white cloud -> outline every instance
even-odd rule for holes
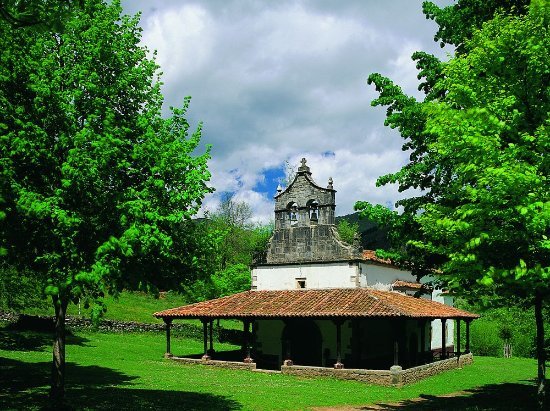
[[[370,101],[377,96],[374,87],[365,85],[368,75],[374,71],[388,76],[410,93],[418,94],[415,64],[409,58],[414,50],[424,50],[442,56],[445,52],[433,41],[436,25],[421,14],[421,1],[402,0],[382,3],[349,0],[345,2],[314,0],[283,0],[275,2],[166,0],[154,3],[143,0],[123,0],[123,7],[130,12],[142,9],[143,42],[151,50],[156,49],[163,76],[166,105],[180,106],[184,96],[193,95],[189,116],[191,122],[204,121],[203,141],[213,145],[210,169],[213,175],[211,183],[218,191],[206,199],[205,207],[215,208],[221,192],[235,192],[237,197],[250,202],[257,219],[271,218],[273,206],[266,194],[255,191],[256,184],[262,180],[264,170],[281,166],[287,158],[297,164],[302,155],[307,157],[314,176],[322,186],[331,175],[337,190],[338,215],[349,213],[357,199],[384,204],[402,197],[395,187],[375,188],[376,177],[399,169],[408,159],[401,149],[402,141],[396,131],[383,127],[385,108],[371,108]],[[334,157],[323,157],[321,152],[334,151]]]
[[[163,80],[167,85],[178,80],[180,76],[190,75],[204,69],[211,58],[210,54],[213,43],[214,30],[215,26],[207,10],[197,5],[183,5],[179,8],[170,8],[154,14],[146,19],[142,41],[149,49],[157,51],[157,61],[163,73]]]

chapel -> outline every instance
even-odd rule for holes
[[[302,159],[296,174],[286,189],[279,187],[275,196],[274,231],[266,250],[251,267],[251,290],[234,295],[154,313],[166,322],[169,352],[169,326],[174,319],[196,318],[204,322],[204,360],[215,358],[212,342],[212,323],[214,319],[227,318],[242,320],[245,339],[243,346],[243,361],[261,368],[278,370],[296,365],[340,369],[386,370],[393,366],[406,369],[461,353],[460,322],[465,322],[467,334],[465,352],[469,352],[469,324],[478,316],[455,308],[451,297],[420,282],[408,271],[400,269],[387,260],[376,257],[374,251],[358,249],[340,239],[335,223],[336,193],[331,177],[324,187],[315,182],[306,159]],[[208,324],[210,328],[210,350],[207,346]],[[455,323],[457,327],[457,348],[454,342]]]

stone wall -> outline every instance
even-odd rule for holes
[[[274,264],[325,261],[347,260],[360,258],[359,250],[345,243],[340,239],[335,226],[331,225],[317,225],[309,227],[294,227],[285,229],[275,230],[268,246],[268,252],[266,258],[267,264]]]
[[[129,322],[101,319],[98,324],[95,324],[88,318],[69,316],[65,319],[68,330],[90,329],[105,332],[165,332],[165,325],[163,322],[153,323],[147,323]],[[0,311],[0,321],[8,322],[10,329],[54,332],[54,317],[9,313],[11,312]],[[171,333],[173,337],[183,337],[195,339],[203,341],[203,326],[197,320],[197,324],[183,323],[178,323],[176,319],[172,324],[171,329]],[[213,334],[214,338],[221,342],[228,342],[238,345],[242,343],[243,339],[243,333],[241,330],[218,328],[214,327]]]
[[[185,357],[168,357],[171,359],[185,364],[200,365],[206,365],[220,368],[231,369],[254,370],[256,369],[256,363],[250,363],[231,361],[208,360],[187,358]]]
[[[407,369],[401,371],[401,378],[397,385],[403,385],[410,384],[451,369],[461,368],[465,365],[473,364],[473,357],[471,353],[462,355],[459,357],[455,357]]]
[[[281,365],[281,371],[283,374],[306,377],[318,377],[325,376],[347,380],[352,380],[384,386],[401,386],[414,383],[426,378],[448,370],[459,368],[473,363],[473,357],[471,353],[459,357],[451,358],[424,365],[403,370],[400,366],[394,366],[389,370],[340,369],[294,365],[290,366]]]
[[[296,365],[288,366],[282,365],[281,370],[282,374],[306,377],[330,377],[347,380],[352,380],[379,385],[388,386],[392,385],[392,376],[390,370],[375,370],[353,369],[339,369],[320,367],[302,366]]]

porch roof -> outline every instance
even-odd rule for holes
[[[153,313],[156,318],[169,319],[200,318],[205,319],[228,318],[298,318],[302,317],[317,318],[356,318],[379,317],[395,317],[437,319],[474,319],[480,316],[436,302],[391,291],[381,291],[368,288],[353,288],[349,289],[326,289],[259,291],[246,291],[229,296]]]

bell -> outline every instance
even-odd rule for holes
[[[296,213],[291,213],[291,221],[297,221],[297,218]]]
[[[313,210],[310,217],[310,221],[315,222],[319,221],[318,220],[318,218],[317,214],[315,210]]]

